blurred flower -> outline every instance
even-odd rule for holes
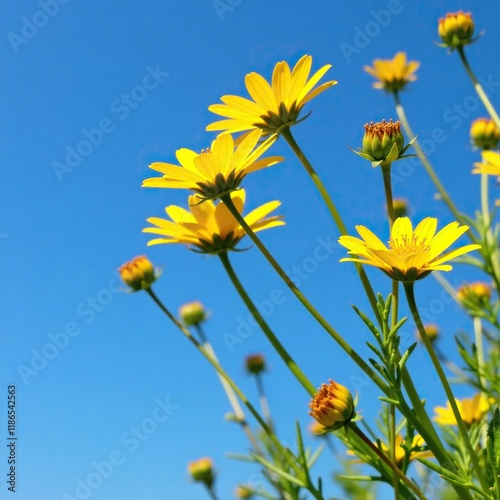
[[[253,498],[253,494],[249,487],[246,487],[245,485],[242,485],[238,486],[235,492],[235,497],[240,500]]]
[[[197,195],[191,195],[188,202],[190,211],[184,209],[178,206],[172,205],[165,209],[171,220],[154,217],[148,218],[147,221],[156,227],[146,227],[143,232],[162,235],[162,237],[149,241],[147,245],[179,243],[193,246],[192,250],[204,253],[216,254],[224,251],[233,250],[246,233],[227,208],[222,202],[215,203],[211,201],[199,204]],[[260,206],[245,216],[245,220],[252,229],[256,232],[273,227],[284,225],[281,216],[266,217],[280,205],[280,201],[273,201]],[[230,194],[238,211],[242,214],[245,200],[245,191],[241,189]]]
[[[179,316],[181,317],[182,321],[186,327],[197,325],[203,322],[207,319],[207,314],[204,307],[202,303],[198,301],[194,301],[196,302],[187,303],[181,306],[179,310]]]
[[[245,362],[246,368],[249,373],[254,374],[258,374],[265,371],[266,365],[264,356],[261,354],[254,354],[246,357]]]
[[[395,218],[406,216],[408,215],[408,201],[404,198],[394,198],[393,201],[393,209]]]
[[[484,282],[473,282],[460,286],[457,290],[457,297],[458,301],[465,305],[468,303],[479,306],[489,302],[492,293],[490,285]]]
[[[466,424],[470,425],[474,422],[479,422],[488,411],[494,401],[493,399],[489,399],[481,393],[478,393],[471,398],[465,398],[461,400],[455,399],[461,416],[463,420]],[[435,414],[434,419],[438,424],[445,425],[457,425],[457,423],[449,402],[448,400],[446,403],[446,407],[435,407]]]
[[[433,323],[429,323],[424,325],[425,333],[426,331],[427,336],[431,342],[434,342],[439,337],[440,331],[439,326]],[[417,329],[416,333],[417,339],[421,340],[419,331]]]
[[[467,245],[444,254],[441,253],[455,242],[461,235],[467,231],[468,226],[461,226],[456,222],[450,223],[436,234],[437,224],[437,219],[428,217],[423,219],[414,230],[410,219],[406,217],[396,219],[391,230],[391,235],[388,249],[377,236],[364,226],[355,226],[362,239],[345,235],[340,237],[339,243],[348,249],[350,254],[357,257],[342,258],[339,262],[358,262],[377,267],[393,279],[405,282],[411,282],[424,277],[434,270],[450,271],[452,266],[444,263],[458,256],[479,248],[481,246],[476,244]]]
[[[411,81],[415,81],[418,77],[414,74],[420,65],[419,61],[409,61],[407,64],[407,56],[405,52],[398,52],[392,60],[375,59],[373,62],[373,67],[365,66],[363,69],[379,81],[373,83],[373,87],[379,89],[384,89],[393,92],[401,90]]]
[[[224,104],[217,104],[209,106],[210,111],[227,119],[214,122],[207,127],[208,131],[226,130],[232,133],[259,128],[266,134],[279,133],[284,127],[288,127],[297,123],[302,108],[305,104],[328,88],[336,84],[336,81],[328,81],[316,87],[315,86],[332,65],[325,65],[309,78],[313,58],[309,55],[304,55],[291,71],[287,62],[283,61],[276,65],[273,72],[271,85],[260,75],[256,73],[247,74],[245,78],[245,84],[252,100],[238,96],[230,95],[225,95],[221,99]]]
[[[471,14],[461,11],[454,13],[447,13],[444,18],[440,18],[438,22],[438,32],[443,42],[443,46],[453,49],[473,42],[474,23]]]
[[[128,285],[133,291],[137,291],[149,288],[151,284],[155,282],[159,275],[159,272],[155,270],[153,265],[145,255],[135,257],[135,258],[130,261],[125,263],[119,268],[119,272],[124,283]]]
[[[142,187],[175,188],[190,189],[199,195],[199,200],[216,199],[227,193],[236,190],[245,176],[250,173],[273,165],[284,160],[279,156],[275,156],[258,159],[272,144],[276,140],[276,136],[272,136],[257,146],[262,134],[261,130],[255,130],[242,140],[240,144],[236,146],[232,136],[227,133],[221,134],[213,141],[210,149],[203,150],[200,154],[185,148],[177,150],[176,155],[177,159],[182,166],[159,162],[151,163],[150,168],[163,174],[163,177],[150,178],[143,181]]]
[[[473,145],[480,149],[487,150],[496,148],[500,140],[500,131],[493,120],[490,118],[478,118],[471,124],[470,133],[471,141]]]
[[[317,421],[315,419],[309,426],[309,432],[314,436],[321,436],[325,434],[325,427]]]
[[[483,151],[481,152],[483,163],[478,162],[473,164],[475,168],[472,171],[473,174],[485,174],[500,177],[500,154],[496,152],[492,151]]]
[[[328,385],[323,383],[318,391],[309,404],[310,410],[309,414],[315,418],[317,422],[325,428],[325,431],[337,430],[345,425],[354,418],[355,414],[354,403],[351,393],[347,388],[337,383],[330,380]]]
[[[205,484],[209,488],[212,486],[215,479],[215,476],[213,468],[213,462],[211,458],[205,457],[197,460],[193,461],[188,464],[188,471],[193,480],[197,482],[201,482]]]

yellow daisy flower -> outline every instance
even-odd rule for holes
[[[155,227],[146,227],[142,232],[157,234],[162,237],[148,241],[148,245],[176,243],[192,246],[192,250],[202,253],[216,254],[224,251],[233,250],[246,233],[223,203],[210,201],[200,204],[199,199],[195,194],[189,197],[189,211],[181,207],[173,205],[166,207],[165,211],[171,220],[153,217],[146,220]],[[244,219],[254,232],[285,224],[281,216],[267,216],[282,204],[278,201],[271,201],[250,212]],[[232,201],[240,213],[242,213],[245,200],[245,191],[241,189],[231,194]]]
[[[217,104],[209,106],[210,111],[227,119],[214,122],[207,127],[208,131],[226,130],[232,133],[249,130],[257,128],[263,130],[265,134],[279,133],[283,128],[297,123],[301,108],[308,102],[328,88],[336,84],[336,81],[328,81],[316,87],[315,86],[332,65],[325,65],[309,78],[313,58],[309,55],[304,55],[291,71],[287,62],[281,61],[274,68],[271,85],[258,73],[247,74],[245,78],[245,84],[252,100],[238,96],[228,95],[222,96],[221,101],[225,104]]]
[[[406,217],[399,217],[393,224],[388,248],[375,234],[365,227],[360,225],[355,228],[363,239],[345,235],[340,237],[339,243],[348,249],[348,253],[358,257],[342,258],[340,262],[351,261],[378,267],[390,277],[398,281],[411,282],[424,277],[434,270],[450,271],[452,266],[444,263],[458,256],[479,248],[481,246],[476,244],[467,245],[444,254],[441,254],[464,233],[468,230],[468,225],[461,226],[456,222],[450,223],[436,234],[437,224],[437,219],[428,217],[422,220],[414,230],[410,219]]]
[[[273,156],[265,158],[259,158],[272,144],[276,140],[276,136],[272,136],[257,146],[262,134],[261,130],[254,130],[236,146],[232,136],[226,133],[220,135],[213,141],[210,149],[203,150],[200,154],[188,149],[180,149],[176,152],[176,156],[181,166],[160,162],[151,163],[150,168],[163,174],[163,177],[149,178],[143,181],[142,187],[177,188],[190,189],[198,194],[199,200],[216,199],[227,193],[236,190],[245,176],[250,173],[273,165],[284,160],[282,156]]]
[[[373,87],[379,89],[383,89],[394,92],[403,89],[409,82],[417,79],[415,72],[420,67],[420,62],[416,61],[411,61],[407,62],[407,56],[405,52],[398,52],[392,60],[375,59],[373,62],[373,67],[368,66],[364,66],[363,70],[370,74],[379,81],[373,83]]]
[[[463,420],[466,424],[470,425],[474,422],[480,421],[487,412],[494,401],[492,398],[489,399],[481,393],[478,393],[471,398],[465,398],[461,400],[455,399],[461,416]],[[445,425],[457,425],[457,423],[449,402],[448,400],[446,403],[446,407],[436,407],[434,419],[438,424]]]
[[[479,162],[473,164],[475,168],[472,171],[473,174],[483,174],[492,175],[500,177],[500,154],[496,152],[487,150],[481,152],[483,163]]]

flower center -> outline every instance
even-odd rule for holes
[[[391,238],[389,241],[389,246],[399,257],[404,258],[411,255],[428,252],[430,251],[430,246],[427,242],[426,238],[419,240],[418,236],[412,235],[411,240],[408,235],[404,235],[398,238]]]

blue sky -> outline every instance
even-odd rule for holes
[[[174,312],[186,301],[201,300],[213,313],[206,330],[223,364],[251,397],[256,390],[243,371],[244,355],[263,351],[270,363],[266,381],[271,407],[284,442],[293,443],[295,420],[308,425],[307,395],[291,377],[259,331],[248,325],[248,312],[231,287],[218,259],[195,254],[180,246],[145,247],[149,237],[141,232],[147,217],[161,215],[166,204],[187,205],[186,191],[141,189],[141,181],[152,174],[147,165],[153,161],[173,161],[176,148],[203,149],[215,137],[203,130],[214,118],[206,108],[225,94],[246,95],[243,75],[254,70],[269,78],[275,63],[285,59],[292,65],[304,54],[312,54],[314,69],[332,63],[328,76],[340,82],[308,105],[313,115],[294,129],[295,136],[328,187],[350,230],[362,223],[387,236],[381,173],[346,148],[360,146],[364,123],[396,117],[391,97],[371,88],[372,78],[361,69],[375,58],[389,58],[402,49],[421,64],[417,80],[403,96],[409,119],[430,153],[430,159],[461,210],[471,213],[478,208],[478,180],[468,175],[478,156],[467,141],[470,121],[485,114],[457,58],[437,46],[436,20],[447,11],[471,8],[481,40],[466,50],[494,103],[499,101],[500,77],[496,64],[500,39],[497,2],[421,2],[405,0],[306,3],[295,0],[191,0],[183,2],[6,0],[0,3],[2,21],[0,94],[1,120],[2,223],[0,228],[2,341],[1,378],[2,424],[5,429],[7,385],[16,385],[18,401],[18,497],[29,500],[79,499],[77,487],[105,461],[114,463],[113,471],[101,466],[100,483],[87,494],[93,500],[183,500],[205,498],[200,486],[189,483],[186,462],[208,454],[216,461],[220,499],[229,499],[237,483],[255,481],[256,468],[227,459],[225,452],[244,452],[248,446],[238,428],[222,419],[229,408],[213,370],[163,316],[144,293],[124,294],[115,270],[124,262],[143,253],[165,270],[155,290]],[[348,341],[366,356],[368,335],[350,307],[351,302],[368,309],[351,264],[337,264],[345,251],[335,243],[339,235],[304,171],[281,140],[273,146],[273,153],[287,157],[283,164],[245,178],[248,209],[277,198],[288,225],[263,233],[262,238],[286,270],[306,266],[301,288]],[[232,256],[233,265],[253,298],[261,305],[280,292],[284,299],[269,310],[268,321],[316,386],[331,377],[358,392],[365,417],[374,416],[378,394],[373,384],[360,381],[360,372],[298,304],[255,248]],[[409,198],[412,218],[438,217],[441,226],[452,220],[418,162],[405,161],[396,166],[395,195]],[[460,329],[471,331],[467,318],[444,295],[437,282],[430,277],[417,285],[417,300],[443,328],[442,349],[454,358],[453,335]],[[432,405],[444,402],[444,395],[430,390],[435,380],[423,350],[417,349],[410,364],[422,394]],[[481,277],[458,265],[448,278],[455,284]],[[334,461],[326,452],[316,471],[326,477],[327,492],[335,491],[327,477]],[[376,289],[387,295],[390,284],[378,270],[368,270]],[[311,260],[318,246],[328,249],[328,257],[321,262]],[[241,344],[229,345],[226,336],[244,332]],[[2,478],[8,458],[0,456]],[[146,433],[134,438],[137,426]],[[413,325],[404,326],[410,339]]]

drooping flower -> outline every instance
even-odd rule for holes
[[[494,151],[482,151],[481,153],[483,162],[474,163],[474,167],[475,167],[472,171],[473,174],[485,174],[500,177],[500,154]]]
[[[181,166],[160,162],[151,163],[150,168],[163,174],[162,177],[149,178],[143,181],[143,187],[173,188],[189,189],[198,194],[199,200],[216,199],[237,189],[246,175],[253,172],[270,166],[284,160],[279,156],[273,156],[265,158],[260,158],[276,139],[276,136],[272,136],[257,146],[262,134],[261,130],[255,130],[242,140],[236,147],[232,135],[227,133],[221,134],[213,141],[210,149],[203,150],[200,154],[188,149],[180,149],[176,152],[176,156]]]
[[[472,37],[474,32],[474,23],[471,14],[461,11],[454,13],[447,13],[444,17],[439,19],[438,24],[438,33],[443,42],[443,46],[452,49],[469,44],[475,41]]]
[[[188,471],[193,480],[197,482],[201,482],[205,484],[209,488],[214,484],[215,476],[212,458],[204,457],[188,463]]]
[[[476,147],[483,150],[495,149],[500,141],[500,131],[493,120],[490,118],[478,118],[471,124],[470,133],[471,142]]]
[[[398,52],[393,59],[375,59],[373,62],[373,67],[368,66],[364,66],[364,70],[373,76],[377,81],[373,83],[373,88],[382,89],[392,92],[402,90],[408,83],[417,79],[415,72],[421,64],[417,61],[411,61],[407,62],[407,56],[405,52]]]
[[[138,256],[122,265],[119,269],[120,275],[124,283],[128,285],[131,289],[131,291],[137,291],[149,288],[159,276],[159,271],[155,269],[153,265],[146,256],[142,255],[143,256]]]
[[[189,211],[181,207],[173,205],[166,207],[165,211],[171,220],[153,217],[146,220],[154,226],[145,228],[142,232],[157,234],[162,237],[148,241],[148,245],[179,243],[190,246],[193,250],[203,253],[216,254],[224,251],[233,250],[246,233],[230,212],[224,203],[210,201],[200,204],[197,195],[191,195],[189,199]],[[285,224],[281,216],[267,216],[282,204],[278,201],[271,201],[257,208],[246,215],[244,219],[254,232]],[[243,213],[245,198],[245,191],[241,189],[230,194],[238,212]]]
[[[395,220],[392,229],[388,247],[372,232],[364,226],[355,226],[362,239],[346,235],[340,237],[339,243],[348,249],[348,253],[356,257],[342,258],[339,262],[357,262],[377,267],[393,279],[405,282],[411,282],[424,277],[434,270],[450,271],[452,266],[444,263],[456,257],[480,248],[477,244],[468,245],[443,254],[443,252],[468,230],[468,226],[461,226],[456,222],[450,223],[436,234],[437,219],[428,217],[422,220],[414,230],[410,219],[406,217],[401,217]]]
[[[266,366],[266,362],[265,357],[261,354],[253,354],[246,357],[245,362],[245,366],[247,371],[251,374],[260,374],[265,370]]]
[[[479,422],[489,410],[493,401],[492,399],[488,399],[483,393],[477,393],[471,398],[465,398],[461,400],[455,399],[460,414],[464,422],[469,425],[475,422]],[[435,414],[434,419],[438,424],[445,425],[457,425],[457,423],[449,402],[448,400],[446,403],[446,407],[435,407]]]
[[[198,301],[183,304],[179,310],[179,315],[183,322],[186,327],[194,326],[198,325],[203,322],[207,320],[207,313],[202,303]]]
[[[215,104],[208,107],[210,111],[227,119],[214,122],[207,127],[208,131],[226,130],[233,133],[255,129],[261,129],[266,135],[280,132],[284,127],[288,127],[297,123],[302,108],[308,102],[328,88],[336,84],[336,81],[329,81],[315,87],[320,80],[332,65],[325,65],[309,78],[312,65],[312,56],[304,55],[291,70],[287,62],[281,61],[275,66],[272,77],[271,86],[259,73],[248,73],[245,78],[245,84],[251,99],[230,95],[222,96],[221,101],[225,104]]]
[[[326,431],[331,431],[339,429],[345,425],[355,417],[355,405],[350,391],[342,385],[330,380],[328,384],[323,384],[313,398],[309,405],[310,410],[309,414],[314,417],[316,421],[324,427]]]

